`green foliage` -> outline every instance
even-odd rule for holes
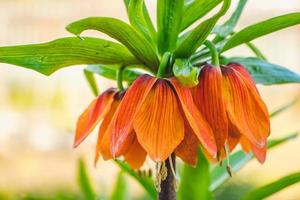
[[[114,189],[110,198],[110,200],[127,200],[129,199],[128,188],[128,184],[126,180],[125,176],[123,172],[120,172],[118,176],[117,181],[115,185]]]
[[[97,84],[93,73],[85,69],[84,71],[84,75],[94,95],[94,96],[98,96],[99,92]]]
[[[269,62],[256,58],[250,57],[246,58],[240,57],[234,57],[236,58],[231,58],[227,59],[227,62],[236,62],[240,63],[245,66],[255,80],[257,84],[270,85],[278,84],[293,83],[300,83],[300,75],[296,74],[296,73],[291,71],[288,69],[275,64],[267,63]]]
[[[239,0],[238,6],[237,7],[232,15],[224,24],[220,26],[216,26],[213,30],[212,33],[217,34],[219,37],[224,38],[232,33],[239,19],[246,4],[248,0]]]
[[[288,14],[272,18],[258,23],[245,28],[242,30],[234,34],[227,42],[222,49],[222,51],[226,51],[241,44],[248,42],[260,37],[274,32],[300,23],[300,13],[291,13],[293,14]]]
[[[218,4],[222,2],[222,0],[194,0],[194,1],[187,3],[184,9],[184,13],[181,26],[181,30],[184,30],[196,21],[205,15],[218,5]]]
[[[89,65],[86,69],[85,67],[85,71],[88,71],[92,73],[95,73],[104,77],[112,80],[116,80],[117,71],[119,67],[117,66],[112,66],[102,65],[98,64],[100,65]],[[129,83],[133,82],[138,76],[142,75],[142,73],[135,70],[129,69],[130,68],[125,68],[123,71],[123,81],[125,81]]]
[[[180,183],[178,193],[178,199],[181,200],[194,200],[203,199],[207,200],[212,199],[212,195],[209,190],[210,181],[209,164],[207,160],[201,150],[199,148],[198,155],[198,163],[195,168],[184,163],[184,165],[180,174]]]
[[[230,178],[230,177],[226,169],[226,165],[220,166],[215,165],[217,166],[213,166],[211,172],[210,171],[211,177],[211,181],[210,190],[213,191],[220,186]],[[236,172],[246,165],[249,161],[253,159],[254,157],[252,153],[246,154],[241,150],[230,155],[230,163],[232,170],[232,172]],[[291,134],[286,136],[278,139],[272,139],[268,141],[268,149],[271,149],[292,139],[293,139],[299,135],[297,133],[293,133]],[[224,159],[224,163],[228,162]]]
[[[282,106],[276,110],[270,113],[270,116],[271,118],[276,116],[285,111],[297,103],[299,99],[297,98],[294,99],[286,104]]]
[[[89,18],[83,19],[70,24],[65,28],[70,32],[76,35],[80,35],[83,31],[88,30],[96,30],[104,33],[117,40],[127,47],[132,53],[134,55],[144,64],[152,70],[155,71],[159,63],[158,57],[157,57],[154,46],[141,34],[129,25],[122,21],[117,19],[105,17],[91,17]]]
[[[178,46],[175,52],[176,57],[185,58],[187,58],[191,56],[203,43],[207,38],[210,33],[219,19],[226,13],[230,6],[231,0],[223,0],[223,5],[219,12],[212,17],[199,24],[195,29],[193,29],[185,35],[183,39],[179,42]]]
[[[92,187],[89,177],[84,160],[82,159],[80,159],[78,163],[78,174],[77,176],[80,188],[86,200],[94,200],[96,199],[96,195],[93,188]]]
[[[272,195],[277,192],[282,190],[289,186],[294,184],[300,182],[300,172],[283,177],[278,180],[273,182],[259,188],[253,190],[246,194],[242,199],[243,200],[261,200]]]
[[[105,40],[85,37],[81,39],[74,37],[64,38],[52,41],[47,43],[28,45],[0,47],[0,63],[8,63],[31,69],[46,75],[50,75],[57,70],[63,67],[82,64],[96,64],[100,63],[109,64],[117,64],[122,63],[131,64],[135,64],[139,63],[136,59],[126,48],[119,44]]]
[[[178,36],[180,32],[180,29],[182,17],[183,12],[184,0],[157,0],[157,18],[158,40],[158,49],[161,55],[168,51],[171,52],[175,49]]]
[[[176,59],[176,60],[173,67],[173,73],[176,78],[180,81],[180,83],[187,87],[193,87],[197,85],[198,83],[198,76],[200,71],[199,68],[193,66],[189,60],[185,59]]]
[[[146,39],[152,42],[155,42],[156,34],[154,27],[152,23],[147,9],[145,5],[144,0],[130,0],[128,4],[128,17],[132,26],[137,29],[140,33],[142,33]]]
[[[144,176],[140,176],[134,171],[130,168],[130,166],[125,163],[121,161],[115,160],[116,164],[125,172],[130,176],[139,182],[141,185],[149,195],[152,199],[156,199],[157,195],[157,192],[154,186],[154,182],[153,181],[150,177]]]

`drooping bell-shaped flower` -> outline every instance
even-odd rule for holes
[[[79,118],[77,125],[75,140],[74,145],[76,147],[85,139],[100,121],[102,121],[99,130],[96,150],[95,165],[98,160],[100,155],[102,156],[104,160],[112,159],[112,155],[110,151],[110,144],[111,130],[110,125],[115,112],[120,102],[124,95],[124,92],[119,92],[115,89],[111,88],[104,92],[92,102]],[[137,141],[136,137],[133,137],[130,144],[128,144],[126,150],[122,151],[122,156],[124,156],[126,162],[134,169],[139,168],[144,162],[146,157],[146,153]]]
[[[143,75],[136,79],[133,83],[123,95],[113,90],[108,90],[98,97],[79,118],[75,143],[76,146],[87,136],[98,122],[103,119],[100,127],[97,145],[96,156],[97,161],[99,154],[106,160],[112,158],[123,156],[132,168],[139,168],[143,163],[147,154],[155,162],[164,161],[173,153],[189,164],[195,165],[197,161],[197,153],[199,144],[213,157],[215,157],[217,150],[212,130],[194,103],[192,95],[190,90],[182,86],[175,78],[167,79],[160,79],[147,75]],[[101,106],[106,103],[106,106]]]
[[[165,160],[174,152],[183,160],[195,166],[197,159],[197,147],[199,143],[213,156],[216,152],[216,147],[211,128],[206,122],[194,104],[190,90],[188,88],[182,87],[176,79],[160,79],[147,75],[143,75],[137,79],[127,91],[117,110],[112,123],[111,151],[114,157],[119,156],[123,147],[132,136],[132,129],[136,134],[138,141],[153,161],[159,162]]]
[[[197,106],[201,111],[203,115],[214,131],[214,135],[217,143],[219,155],[223,158],[226,156],[225,151],[226,147],[231,152],[239,142],[244,150],[244,151],[248,152],[252,150],[257,159],[262,163],[265,161],[267,144],[267,138],[270,133],[270,122],[267,108],[259,94],[254,81],[250,74],[242,65],[235,63],[231,63],[226,66],[217,67],[210,65],[205,65],[200,73],[199,80],[199,85],[193,89],[194,99]]]

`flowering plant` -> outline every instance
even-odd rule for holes
[[[60,68],[82,64],[87,64],[84,73],[96,97],[82,114],[77,123],[74,145],[76,147],[91,133],[97,124],[101,122],[96,149],[95,165],[100,156],[105,160],[114,159],[119,166],[142,184],[151,198],[170,199],[211,199],[213,192],[234,173],[254,157],[261,163],[265,162],[267,150],[294,137],[295,134],[276,140],[268,140],[270,133],[270,116],[255,84],[269,85],[300,82],[300,76],[285,68],[268,62],[261,52],[251,41],[265,35],[300,23],[300,13],[287,14],[260,22],[235,32],[235,26],[248,0],[241,0],[230,18],[223,25],[217,25],[220,18],[226,14],[231,4],[231,0],[157,0],[157,27],[153,25],[145,4],[143,0],[124,0],[130,24],[114,18],[102,17],[90,17],[72,23],[65,28],[77,37],[61,38],[48,43],[18,46],[0,47],[0,62],[28,68],[49,76]],[[261,199],[299,180],[300,176],[297,172],[262,189],[255,190],[245,195],[244,199]],[[240,45],[246,45],[253,51],[254,57],[228,57],[224,53]],[[116,86],[98,94],[98,88],[94,77],[95,73],[116,81]],[[140,172],[147,156],[156,166],[155,181]],[[82,36],[85,30],[96,30],[106,34],[119,42]],[[84,189],[87,199],[95,199],[95,194],[89,189]],[[197,21],[215,9],[216,13],[199,23]],[[177,157],[184,161],[183,166],[175,163]],[[242,150],[234,151],[239,143]],[[177,171],[181,175],[178,181]],[[195,23],[195,28],[188,28]],[[220,9],[215,8],[221,3]],[[176,171],[176,165],[181,169]],[[88,184],[82,188],[89,188]]]

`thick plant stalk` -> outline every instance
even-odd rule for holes
[[[176,185],[176,180],[171,168],[170,161],[172,162],[173,170],[175,171],[176,162],[175,160],[176,158],[174,152],[171,156],[172,159],[167,159],[165,162],[167,171],[167,175],[166,179],[162,181],[160,187],[161,189],[159,193],[158,194],[158,200],[176,200],[176,188],[175,183]]]

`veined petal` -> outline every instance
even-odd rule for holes
[[[112,158],[112,156],[110,151],[110,147],[111,127],[109,127],[109,126],[117,108],[120,103],[120,100],[116,99],[112,102],[112,103],[109,111],[103,120],[101,124],[99,129],[97,142],[95,160],[95,166],[99,158],[100,154],[102,154],[104,160],[108,160],[108,159]]]
[[[183,119],[180,112],[176,97],[169,83],[165,80],[157,80],[155,84],[140,108],[134,120],[134,130],[136,131],[137,137],[139,142],[149,155],[154,161],[163,161],[167,159],[184,138],[184,126]]]
[[[226,109],[227,107],[228,117],[231,122],[237,129],[240,134],[244,136],[252,142],[255,145],[260,148],[266,147],[266,139],[270,132],[270,124],[265,105],[260,97],[250,84],[250,82],[248,81],[237,72],[233,69],[227,67],[223,67],[222,71],[224,79],[224,92],[227,104]]]
[[[199,141],[197,137],[194,133],[194,132],[188,123],[189,122],[185,122],[184,124],[185,129],[184,138],[182,142],[180,144],[175,150],[176,156],[180,157],[183,161],[193,166],[194,166],[197,164],[198,156],[198,149]]]
[[[187,120],[189,123],[195,134],[198,138],[200,142],[203,146],[212,156],[216,156],[217,149],[214,137],[212,130],[194,103],[192,95],[189,89],[180,85],[180,84],[175,78],[171,78],[170,81],[173,87],[176,92],[183,111]]]
[[[128,151],[125,155],[125,161],[130,165],[132,169],[138,169],[143,165],[146,158],[147,153],[146,152],[139,143],[136,137],[135,137],[132,145]]]
[[[213,131],[216,142],[218,149],[218,151],[222,151],[223,148],[228,135],[228,122],[224,98],[223,99],[222,79],[222,75],[221,71],[219,67],[215,67],[207,64],[202,69],[199,76],[199,84],[192,90],[193,92],[194,101],[196,105],[201,112],[203,116],[209,124]]]
[[[76,129],[76,133],[74,143],[74,147],[77,147],[90,133],[95,127],[100,120],[106,115],[110,108],[114,98],[115,93],[115,89],[108,89],[92,102],[88,107],[81,115],[78,120]]]
[[[245,67],[238,63],[232,62],[228,64],[227,67],[229,67],[233,69],[238,72],[253,84],[255,88],[256,88],[254,79],[252,78],[251,74],[247,71]]]
[[[240,141],[243,151],[246,151],[244,152],[248,153],[252,150],[253,153],[256,158],[261,164],[265,162],[267,150],[267,146],[265,146],[261,148],[260,148],[255,145],[251,144],[251,143],[247,138],[243,137],[242,137]]]
[[[148,75],[143,75],[136,79],[127,91],[120,104],[113,119],[112,124],[111,148],[111,151],[114,157],[119,154],[125,142],[132,132],[133,126],[133,121],[137,112],[140,108],[157,79]]]

